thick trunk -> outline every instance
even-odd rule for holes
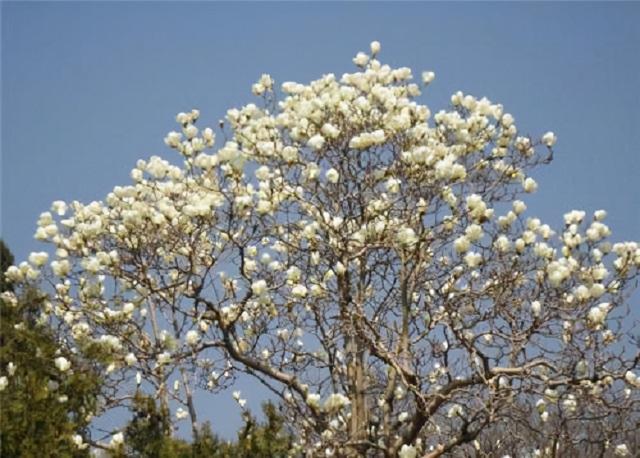
[[[367,379],[365,365],[365,345],[357,336],[353,320],[353,305],[350,293],[350,282],[348,274],[339,279],[339,286],[341,294],[341,307],[342,325],[345,338],[345,351],[347,358],[347,381],[349,389],[349,396],[351,403],[351,417],[349,421],[349,443],[354,444],[349,452],[348,456],[361,456],[367,452],[364,443],[368,438],[369,417],[366,399],[367,387]]]
[[[350,440],[354,442],[359,443],[367,440],[368,436],[368,431],[369,419],[366,395],[366,375],[364,365],[364,347],[358,338],[354,336],[349,338],[347,346],[347,350],[350,358],[348,371],[348,375],[350,383],[351,415],[349,431]],[[356,450],[362,450],[362,446],[356,448]]]
[[[156,375],[158,384],[157,395],[160,401],[160,408],[164,415],[170,413],[169,406],[169,395],[163,368],[158,366]],[[156,307],[154,303],[150,302],[149,306],[151,317],[152,330],[154,339],[154,345],[157,349],[160,347],[159,328],[157,317]]]

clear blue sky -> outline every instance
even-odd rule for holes
[[[640,240],[640,47],[640,3],[172,3],[3,3],[2,7],[2,169],[1,234],[19,260],[43,246],[32,239],[37,216],[56,199],[89,201],[103,198],[115,185],[126,183],[136,160],[158,154],[173,160],[178,159],[162,144],[164,134],[175,127],[173,119],[176,112],[199,107],[204,124],[214,124],[228,108],[252,101],[250,85],[265,71],[279,80],[308,81],[330,71],[339,75],[353,69],[350,59],[374,39],[382,42],[381,61],[436,72],[436,80],[423,99],[434,112],[444,107],[457,89],[503,103],[522,131],[536,136],[552,129],[559,136],[554,163],[534,174],[541,188],[528,202],[529,210],[558,228],[565,210],[607,208],[615,240]],[[229,436],[238,426],[239,418],[228,394],[223,402],[208,401],[215,429]]]

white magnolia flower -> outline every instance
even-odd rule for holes
[[[302,298],[306,297],[308,292],[307,288],[304,285],[300,284],[296,284],[292,289],[292,295],[298,298]]]
[[[640,388],[640,377],[638,377],[635,373],[631,371],[627,371],[624,376],[626,382],[631,385],[637,388]]]
[[[267,284],[265,280],[261,279],[256,281],[252,283],[251,287],[253,294],[260,296],[267,292]]]
[[[331,393],[325,401],[322,409],[328,412],[332,412],[337,411],[350,404],[350,399],[340,393]]]
[[[195,125],[191,124],[183,128],[183,132],[187,138],[188,139],[192,139],[197,135],[199,131],[197,127]]]
[[[282,158],[289,163],[295,162],[298,158],[298,149],[292,146],[287,146],[282,149],[281,155],[282,153]]]
[[[53,202],[51,207],[51,211],[55,213],[59,216],[64,216],[67,210],[67,205],[64,201],[60,200],[57,200]]]
[[[8,385],[8,378],[5,376],[0,376],[0,392],[5,390]]]
[[[185,338],[185,342],[190,346],[193,346],[198,345],[197,344],[200,339],[200,334],[195,330],[189,330],[186,334]]]
[[[55,275],[59,277],[63,277],[67,275],[71,270],[71,266],[69,262],[65,259],[63,260],[58,260],[52,261],[51,266],[52,270]]]
[[[189,416],[188,412],[183,409],[184,408],[178,408],[175,415],[177,420],[181,420],[186,418]]]
[[[59,371],[64,372],[65,372],[70,369],[71,365],[71,364],[66,358],[62,357],[56,357],[54,361],[56,367]]]
[[[168,133],[164,140],[165,144],[170,147],[173,148],[177,148],[181,145],[182,135],[182,134],[178,132],[173,131]]]
[[[562,405],[564,409],[571,413],[575,412],[577,408],[577,401],[574,394],[569,394],[566,399],[563,400]]]
[[[594,219],[597,221],[601,221],[605,219],[607,215],[607,212],[604,210],[598,210],[594,212]]]
[[[404,444],[400,449],[398,453],[398,458],[416,458],[417,454],[417,448],[411,445]]]
[[[608,313],[611,308],[611,303],[600,303],[600,304],[591,308],[587,314],[587,318],[588,324],[592,327],[597,329],[603,325],[606,319]]]
[[[469,250],[470,246],[470,242],[468,238],[465,236],[461,236],[454,240],[454,249],[460,254],[462,254]]]
[[[537,189],[538,186],[536,182],[533,178],[529,177],[523,181],[523,188],[526,193],[534,193]]]
[[[124,436],[122,432],[115,433],[112,437],[110,445],[113,447],[117,447],[121,446],[124,442]]]
[[[523,213],[527,209],[526,205],[523,201],[519,200],[517,200],[513,202],[512,206],[514,211],[516,215],[519,215]]]
[[[35,266],[36,267],[40,267],[47,263],[47,259],[48,261],[49,255],[45,252],[34,252],[29,255],[29,262]]]
[[[544,394],[546,398],[553,402],[557,401],[560,395],[559,394],[557,390],[549,388],[545,389]]]
[[[362,67],[366,66],[369,61],[369,56],[364,53],[360,52],[359,52],[353,60],[353,61],[357,66]]]
[[[394,193],[398,193],[400,189],[400,185],[401,181],[395,178],[390,178],[386,183],[386,188],[389,192]]]
[[[453,404],[449,409],[447,413],[447,418],[452,418],[456,416],[463,416],[464,414],[464,410],[462,406],[458,404]]]
[[[322,127],[321,129],[321,133],[326,137],[328,137],[333,139],[337,138],[340,134],[341,131],[336,127],[333,125],[329,123],[325,123]]]
[[[631,456],[631,452],[629,450],[627,445],[625,444],[620,444],[616,446],[614,450],[614,454],[617,456],[625,457],[627,456]]]
[[[370,49],[372,56],[373,56],[377,55],[380,51],[381,50],[381,46],[380,42],[376,41],[372,41],[370,44]]]
[[[399,242],[403,245],[408,246],[414,245],[419,240],[415,233],[413,229],[408,227],[403,227],[397,231],[397,238]]]
[[[511,243],[506,235],[502,235],[498,237],[494,243],[495,248],[500,252],[504,253],[509,251],[511,247]]]
[[[202,137],[203,139],[209,147],[213,146],[213,145],[215,141],[215,135],[212,129],[208,127],[202,131]]]
[[[569,265],[565,262],[557,261],[552,261],[547,267],[546,271],[550,282],[553,286],[557,287],[561,285],[571,274],[571,269]]]
[[[542,142],[548,147],[552,147],[556,142],[557,139],[554,133],[549,131],[544,134],[542,138]]]
[[[83,438],[80,434],[74,434],[71,439],[73,444],[79,449],[84,449],[88,447],[88,444],[84,443]]]
[[[323,136],[319,134],[316,134],[308,140],[307,145],[313,149],[314,150],[320,150],[324,145],[325,144],[325,140]]]
[[[128,353],[125,358],[125,361],[127,365],[131,366],[137,362],[137,359],[134,353]]]
[[[574,210],[573,210],[565,214],[564,215],[564,220],[566,225],[579,224],[582,222],[586,214],[584,211]]]
[[[335,183],[334,184],[338,182],[340,176],[338,171],[334,168],[330,168],[326,173],[325,176],[328,182],[333,183]]]
[[[431,71],[426,71],[422,73],[422,78],[423,84],[427,85],[431,83],[435,78],[435,73]]]
[[[319,408],[320,406],[320,395],[316,393],[311,393],[307,395],[306,400],[307,405],[311,407]]]
[[[157,358],[157,361],[158,365],[168,364],[171,360],[171,356],[169,352],[165,351],[165,352],[160,353]]]
[[[538,301],[533,301],[531,304],[531,310],[534,317],[539,317],[541,312],[542,306],[540,302]]]
[[[481,264],[482,262],[482,255],[478,253],[472,252],[470,252],[465,255],[464,259],[466,264],[471,268],[475,268]]]
[[[482,238],[484,234],[481,226],[477,224],[470,224],[465,230],[465,236],[472,242],[476,242]]]
[[[264,181],[268,180],[270,176],[270,172],[269,167],[268,167],[264,165],[260,167],[254,172],[254,173],[256,177],[260,180]]]

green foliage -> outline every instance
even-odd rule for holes
[[[23,292],[16,304],[0,299],[0,376],[7,377],[7,386],[0,394],[0,455],[10,457],[77,457],[88,456],[88,450],[79,450],[71,441],[70,437],[87,426],[87,414],[92,412],[100,384],[97,376],[90,371],[82,371],[70,355],[66,355],[76,369],[63,375],[56,369],[54,361],[58,347],[53,329],[47,325],[37,324],[37,314],[45,297],[35,289]],[[3,269],[12,257],[5,245],[1,244]],[[3,291],[11,290],[11,285],[3,283]]]
[[[170,458],[189,455],[190,446],[185,442],[170,438],[170,432],[171,428],[168,411],[157,405],[155,399],[140,393],[136,393],[133,405],[133,417],[125,430],[125,442],[127,449],[127,457],[147,457]]]
[[[245,415],[244,424],[238,434],[238,440],[231,442],[222,440],[212,432],[211,425],[207,422],[200,426],[197,439],[192,443],[170,436],[167,412],[163,412],[152,397],[137,395],[134,404],[134,416],[127,427],[125,437],[126,450],[111,454],[112,458],[132,457],[143,458],[269,458],[286,457],[291,446],[292,438],[285,428],[284,419],[272,403],[263,404],[264,422],[260,423],[250,414]]]
[[[0,240],[0,292],[9,291],[13,289],[13,288],[9,281],[5,280],[4,273],[9,266],[13,265],[14,261],[14,257],[6,245],[3,240]]]
[[[229,454],[224,456],[251,457],[282,457],[287,456],[287,452],[291,448],[292,438],[285,428],[284,419],[279,413],[275,405],[271,403],[265,403],[262,407],[266,418],[266,422],[262,424],[258,423],[255,418],[248,414],[245,418],[245,423],[243,428],[239,434],[238,441],[230,445]]]

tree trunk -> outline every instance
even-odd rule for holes
[[[366,447],[364,443],[368,438],[368,432],[369,418],[366,399],[367,385],[367,380],[365,366],[365,345],[357,336],[353,320],[351,299],[349,278],[348,273],[339,279],[339,285],[341,296],[341,305],[342,325],[345,338],[345,351],[347,359],[347,377],[349,389],[349,398],[351,402],[351,417],[349,423],[349,442],[354,444],[348,452],[348,456],[363,456],[366,452]]]

